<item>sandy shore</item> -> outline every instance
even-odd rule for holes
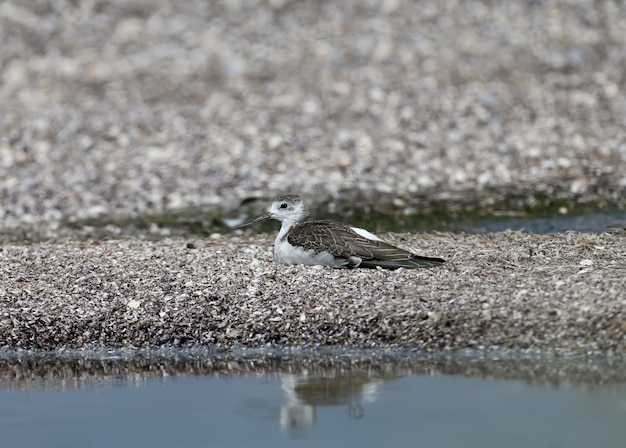
[[[0,347],[21,348],[177,347],[206,346],[217,349],[272,346],[337,346],[405,348],[433,351],[469,348],[495,348],[557,351],[561,353],[624,355],[626,348],[626,239],[623,234],[583,234],[537,235],[509,232],[486,235],[439,234],[387,235],[390,240],[425,255],[441,256],[449,261],[441,268],[417,270],[334,270],[330,268],[273,264],[270,237],[223,237],[219,239],[195,240],[78,242],[74,241],[4,245],[0,253]]]

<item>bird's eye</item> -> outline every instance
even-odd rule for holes
[[[284,209],[288,207],[288,204],[286,203],[281,203],[280,206],[281,209]]]

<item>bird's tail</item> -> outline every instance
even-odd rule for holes
[[[369,268],[374,268],[379,267],[387,269],[392,269],[405,268],[409,269],[418,268],[426,268],[439,266],[445,262],[445,260],[440,258],[422,256],[411,254],[410,258],[395,260],[363,260],[358,267]]]

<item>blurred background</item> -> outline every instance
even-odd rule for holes
[[[387,204],[404,216],[432,206],[484,208],[512,217],[536,203],[552,205],[563,215],[584,204],[613,209],[623,208],[626,195],[626,6],[615,0],[530,0],[510,2],[443,0],[348,0],[344,1],[248,0],[71,0],[11,1],[0,3],[0,234],[26,237],[59,235],[70,223],[76,226],[185,213],[218,214],[236,210],[243,201],[288,192],[303,194],[330,213],[337,210],[336,204]]]

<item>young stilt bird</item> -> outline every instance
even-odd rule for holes
[[[281,227],[274,243],[274,255],[276,263],[316,265],[323,265],[335,268],[374,268],[378,267],[390,269],[435,267],[446,261],[440,258],[420,256],[387,243],[375,235],[363,229],[331,221],[322,220],[318,221],[306,220],[308,213],[305,203],[298,195],[279,195],[272,203],[267,213],[235,228],[240,228],[269,219],[280,220]]]

